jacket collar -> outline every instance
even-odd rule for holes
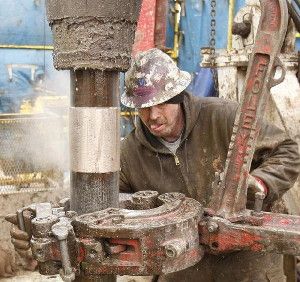
[[[181,140],[181,144],[186,140],[194,126],[198,118],[200,111],[201,103],[199,103],[197,98],[185,92],[185,98],[184,96],[183,106],[184,118],[185,124]],[[152,151],[159,153],[170,154],[170,152],[148,129],[142,122],[138,117],[137,125],[135,131],[135,135],[139,142],[146,147]]]

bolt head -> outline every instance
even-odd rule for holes
[[[177,253],[176,248],[173,247],[175,246],[170,245],[166,245],[165,248],[165,252],[166,256],[170,258],[174,258],[177,257]]]
[[[52,232],[55,237],[57,237],[58,240],[63,240],[67,239],[68,235],[68,231],[69,231],[67,226],[60,224],[54,224],[52,227]]]

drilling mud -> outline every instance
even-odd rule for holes
[[[130,1],[123,3],[124,1],[97,1],[77,1],[71,5],[69,1],[61,1],[53,0],[48,7],[48,17],[54,36],[54,66],[58,69],[75,69],[86,68],[125,71],[129,66],[131,53],[140,5],[139,1]]]

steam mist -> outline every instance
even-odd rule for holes
[[[57,72],[51,77],[43,77],[33,85],[33,89],[34,95],[23,100],[23,109],[21,105],[20,113],[14,114],[7,114],[0,116],[0,131],[1,135],[0,146],[0,178],[10,177],[14,177],[19,174],[42,172],[51,177],[49,172],[60,172],[61,174],[68,171],[69,156],[68,143],[68,118],[69,96],[69,71]]]

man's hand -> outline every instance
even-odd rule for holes
[[[247,203],[247,208],[256,210],[258,211],[262,209],[263,205],[263,199],[267,196],[268,190],[266,186],[262,180],[253,176],[249,174],[248,177],[248,184]],[[260,202],[258,199],[261,199]]]
[[[0,277],[10,277],[14,276],[15,266],[13,256],[8,250],[5,250],[0,247]]]
[[[10,233],[11,237],[11,241],[14,246],[15,250],[20,256],[22,259],[22,264],[25,269],[30,270],[35,270],[37,264],[36,260],[33,259],[32,253],[30,248],[31,230],[31,219],[32,215],[31,211],[27,210],[23,211],[24,223],[26,230],[27,231],[23,231],[18,228],[18,222],[16,214],[12,215],[7,215],[6,220],[14,224],[11,229]]]
[[[17,253],[23,258],[27,260],[32,260],[32,254],[30,248],[30,238],[29,234],[19,229],[15,226],[13,226],[10,232],[11,237],[11,241]],[[30,267],[29,265],[29,269],[31,269]]]
[[[267,195],[267,188],[263,181],[260,179],[255,177],[250,174],[248,176],[248,187],[253,194],[257,193],[258,192],[265,193],[263,194]]]

